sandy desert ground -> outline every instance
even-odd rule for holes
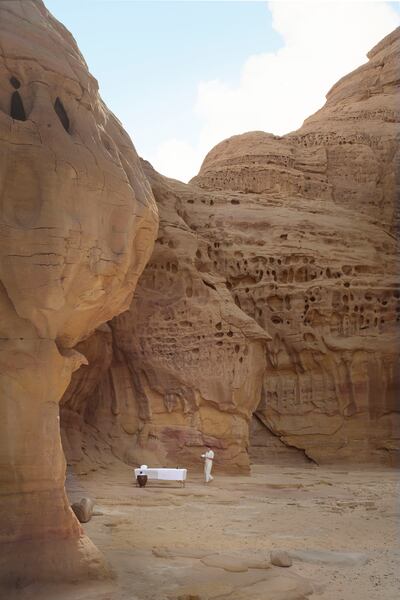
[[[50,600],[292,600],[310,597],[321,600],[396,600],[400,589],[399,508],[396,491],[399,481],[397,472],[380,469],[347,470],[306,465],[301,467],[253,465],[251,476],[227,476],[215,472],[215,480],[206,487],[199,473],[190,472],[185,488],[170,482],[150,482],[144,490],[133,485],[132,470],[124,467],[90,474],[83,477],[69,476],[68,483],[71,501],[88,495],[96,499],[96,509],[99,513],[84,528],[112,565],[115,575],[113,580],[94,583],[52,587],[28,586],[8,598]],[[287,550],[293,558],[293,564],[289,569],[270,565],[270,550]]]

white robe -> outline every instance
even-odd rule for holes
[[[211,450],[209,450],[204,454],[201,457],[205,459],[204,466],[204,472],[205,482],[207,483],[213,480],[211,473],[213,462],[214,456],[214,452]]]

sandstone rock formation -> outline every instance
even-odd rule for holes
[[[268,325],[274,341],[267,345],[267,367],[258,415],[269,428],[289,444],[303,449],[316,461],[350,461],[391,460],[392,452],[399,450],[399,372],[397,336],[400,306],[395,232],[398,228],[399,116],[399,74],[400,32],[398,28],[369,53],[369,62],[338,82],[328,94],[326,106],[306,121],[300,130],[282,138],[256,132],[226,140],[210,152],[194,182],[203,188],[242,192],[241,211],[256,210],[256,227],[266,232],[261,252],[246,247],[247,268],[241,270],[248,280],[234,287],[238,302],[261,326]]]
[[[80,501],[72,503],[71,508],[78,519],[80,523],[85,523],[89,522],[93,514],[94,505],[94,501],[90,498],[84,497]]]
[[[263,419],[255,412],[251,420],[249,430],[249,459],[252,464],[284,465],[301,467],[310,466],[311,461],[307,457],[302,450],[286,444],[276,435],[270,430]]]
[[[271,564],[281,567],[288,567],[292,566],[292,560],[289,554],[285,551],[279,550],[275,550],[270,553]]]
[[[152,193],[130,140],[115,117],[109,112],[99,97],[97,82],[90,74],[72,36],[48,12],[40,0],[30,1],[3,1],[0,5],[0,412],[0,580],[21,583],[37,578],[80,577],[96,571],[101,562],[68,505],[64,490],[65,462],[60,439],[58,402],[70,382],[71,373],[87,360],[72,347],[129,305],[136,282],[152,250],[157,224],[157,212]]]
[[[285,444],[301,449],[316,462],[354,461],[391,463],[399,448],[397,325],[400,317],[396,243],[399,154],[398,70],[400,35],[398,29],[370,51],[369,62],[338,82],[328,94],[325,107],[307,120],[301,129],[281,138],[259,131],[227,139],[209,152],[198,175],[188,186],[159,176],[147,163],[145,168],[160,210],[160,230],[154,253],[141,278],[130,309],[110,322],[110,332],[99,332],[85,343],[96,356],[96,367],[82,367],[74,376],[74,393],[69,390],[63,400],[67,454],[87,467],[87,457],[102,462],[111,448],[113,455],[133,463],[156,461],[164,465],[197,462],[202,443],[215,445],[217,462],[235,470],[248,468],[248,426],[252,413]],[[111,366],[97,382],[96,368],[101,371],[108,362]],[[98,345],[99,336],[107,336],[107,345]]]
[[[160,231],[157,245],[147,269],[141,278],[130,309],[109,323],[112,334],[98,331],[92,338],[83,343],[91,347],[81,352],[93,356],[92,365],[77,372],[62,401],[62,417],[66,452],[69,460],[78,459],[81,451],[79,432],[85,432],[84,450],[98,461],[106,460],[107,443],[117,457],[132,463],[157,462],[163,464],[198,464],[205,443],[217,448],[217,460],[232,468],[247,468],[248,421],[259,400],[264,369],[264,342],[269,339],[269,334],[236,305],[226,287],[223,275],[206,267],[204,262],[209,246],[205,237],[196,234],[193,227],[185,221],[184,196],[188,187],[178,182],[169,182],[145,164],[145,171],[156,195],[160,212]],[[107,362],[110,366],[95,390],[96,364],[102,372]],[[98,343],[104,336],[109,336],[106,343]]]

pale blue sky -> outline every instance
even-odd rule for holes
[[[278,48],[282,43],[280,36],[272,29],[270,13],[265,2],[228,2],[222,1],[206,2],[99,0],[45,0],[46,6],[74,35],[92,73],[99,81],[100,93],[109,107],[129,129],[138,150],[143,156],[149,156],[161,140],[182,135],[193,142],[199,128],[199,122],[194,118],[191,110],[196,98],[198,81],[218,78],[222,74],[232,85],[238,82],[241,65],[249,55]]]
[[[399,2],[337,1],[320,0],[267,1],[73,0],[44,0],[47,7],[74,35],[93,75],[98,79],[102,97],[130,134],[140,155],[149,160],[163,174],[185,180],[195,175],[206,153],[219,141],[234,134],[256,129],[282,134],[300,127],[304,119],[323,105],[326,92],[343,75],[365,62],[367,51],[400,23]]]

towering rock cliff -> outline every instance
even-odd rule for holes
[[[303,451],[316,462],[356,461],[392,463],[399,448],[399,397],[397,330],[400,309],[396,247],[399,139],[399,57],[400,31],[396,30],[369,53],[369,62],[342,79],[328,93],[326,105],[295,132],[281,138],[259,131],[226,139],[208,154],[197,177],[188,186],[159,176],[147,163],[145,169],[160,210],[160,230],[154,253],[139,282],[131,307],[85,344],[96,357],[93,369],[84,367],[74,375],[73,386],[64,397],[62,410],[67,455],[85,468],[86,460],[104,461],[110,448],[115,455],[131,462],[192,463],[204,442],[216,446],[219,463],[236,470],[248,468],[248,424],[254,411],[258,417],[257,443],[261,445],[260,422],[282,442]],[[96,373],[107,363],[111,366],[98,381]]]
[[[72,347],[102,324],[129,306],[135,285],[151,253],[157,228],[157,211],[152,193],[131,142],[118,121],[107,109],[99,97],[97,82],[90,74],[72,36],[48,12],[40,0],[0,2],[0,424],[0,581],[23,582],[38,578],[77,577],[97,573],[102,561],[82,531],[68,504],[64,490],[65,462],[61,446],[58,403],[69,383],[72,372],[87,360]]]
[[[92,365],[77,372],[62,401],[62,419],[64,426],[64,445],[68,458],[73,461],[84,459],[87,453],[97,461],[107,461],[107,447],[119,458],[135,463],[156,461],[162,464],[197,463],[205,443],[217,447],[220,461],[228,468],[247,468],[248,420],[259,401],[265,364],[264,343],[270,338],[267,332],[237,306],[226,286],[225,276],[207,264],[213,251],[206,236],[196,232],[197,223],[207,220],[209,209],[188,186],[162,178],[149,165],[145,165],[145,171],[156,195],[160,213],[160,226],[158,242],[145,272],[141,278],[130,309],[109,323],[110,331],[99,331],[82,345],[82,352],[93,356]],[[96,388],[95,384],[98,370],[105,373]],[[79,431],[84,431],[83,453]],[[188,202],[191,210],[189,219],[186,206]],[[105,362],[110,365],[109,370],[104,369]]]
[[[282,138],[258,132],[232,138],[220,144],[210,152],[193,182],[204,189],[242,192],[245,205],[262,212],[262,218],[252,218],[266,235],[262,251],[251,252],[247,243],[245,254],[253,266],[245,271],[254,281],[234,286],[238,303],[261,325],[269,326],[274,341],[266,346],[267,366],[258,414],[268,427],[288,444],[304,449],[316,461],[349,461],[391,460],[399,447],[399,369],[398,356],[399,288],[395,233],[398,229],[399,167],[399,76],[400,30],[396,29],[369,53],[369,62],[339,81],[328,94],[326,105],[306,121],[300,130]]]

